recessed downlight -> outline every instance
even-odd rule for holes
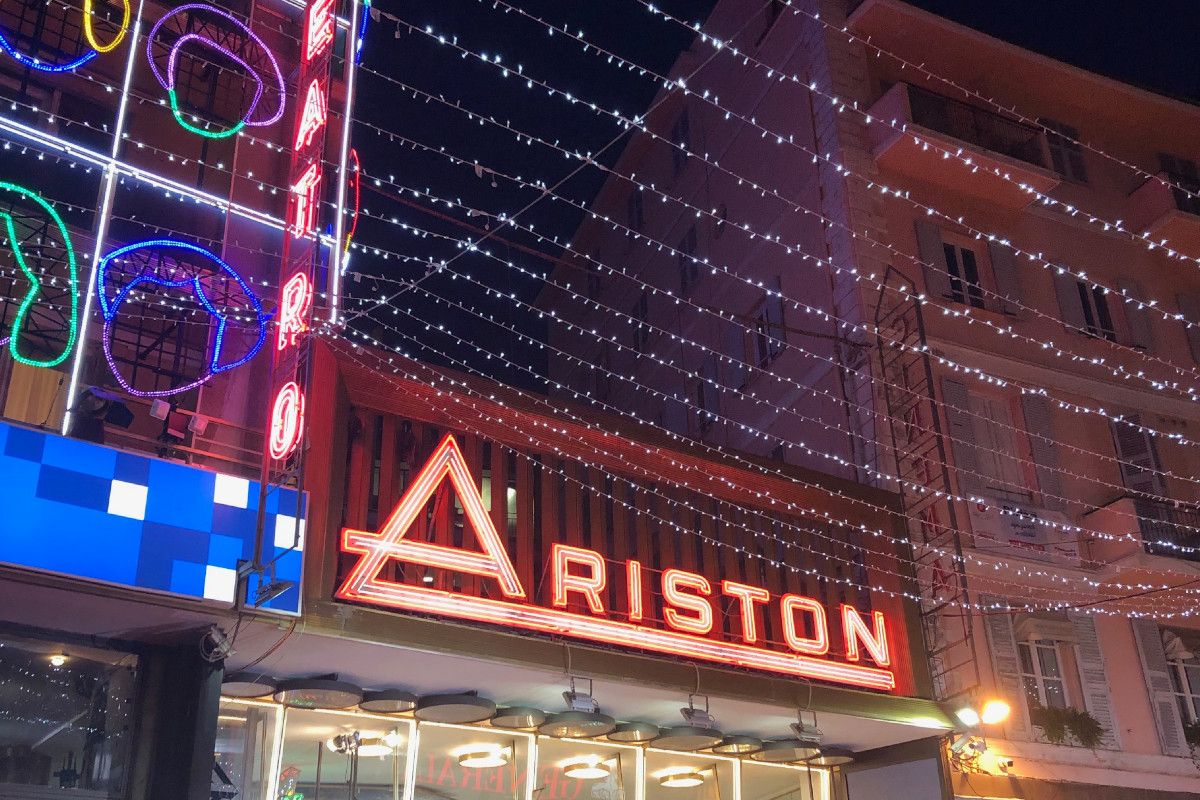
[[[569,711],[552,715],[537,728],[541,734],[559,738],[591,738],[611,734],[616,728],[616,721],[611,717],[597,712]]]
[[[508,729],[519,730],[528,730],[535,729],[545,721],[547,715],[539,709],[520,706],[499,708],[491,721],[492,726]]]
[[[417,705],[417,696],[411,692],[398,689],[364,691],[363,699],[359,704],[359,708],[366,712],[386,714],[402,713],[412,711]]]
[[[459,748],[451,753],[457,758],[459,765],[468,768],[480,769],[502,767],[509,763],[511,755],[510,749],[493,743],[467,745]]]
[[[565,776],[569,778],[585,780],[595,780],[605,778],[611,773],[611,769],[603,757],[596,755],[590,755],[565,761],[560,764]]]
[[[667,774],[661,775],[658,779],[660,786],[667,788],[691,788],[699,786],[705,782],[705,778],[703,774],[697,771],[688,771],[672,772]]]
[[[414,713],[417,719],[450,724],[464,724],[478,722],[491,718],[496,713],[496,704],[491,700],[472,694],[442,694],[430,695],[419,698]]]

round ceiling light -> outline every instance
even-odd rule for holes
[[[365,691],[363,695],[363,700],[358,704],[361,710],[372,713],[393,714],[411,711],[416,707],[417,701],[416,695],[408,691],[397,689],[385,689],[387,690]]]
[[[763,745],[762,741],[756,737],[745,735],[726,735],[721,742],[712,748],[713,752],[726,755],[747,755],[761,750]]]
[[[351,683],[325,678],[299,679],[280,681],[273,696],[277,702],[290,707],[310,709],[344,709],[358,704],[362,698],[362,689]]]
[[[690,771],[674,772],[666,774],[659,777],[659,784],[665,788],[691,788],[702,785],[705,781],[705,777],[701,772]]]
[[[783,739],[764,742],[761,750],[750,754],[750,758],[754,760],[771,763],[786,763],[806,761],[821,753],[819,746],[810,742],[805,742],[798,739]]]
[[[564,775],[569,778],[587,780],[593,780],[605,778],[611,773],[611,768],[601,756],[591,755],[565,761],[560,764]]]
[[[654,742],[656,748],[679,751],[696,751],[714,747],[723,741],[724,735],[715,729],[686,725],[666,728]]]
[[[530,707],[515,706],[498,709],[495,715],[491,720],[491,724],[495,727],[518,730],[528,730],[536,728],[546,720],[546,713],[538,709]]]
[[[478,744],[465,746],[454,751],[453,755],[457,758],[461,767],[478,769],[502,767],[508,765],[510,758],[510,750],[497,744]]]
[[[492,701],[474,694],[440,694],[424,696],[419,699],[414,713],[417,719],[452,724],[464,724],[478,722],[491,718],[496,713],[496,704]]]
[[[591,738],[611,734],[616,728],[616,721],[611,717],[597,712],[569,711],[552,715],[542,724],[538,728],[539,733],[558,738]]]
[[[853,752],[849,748],[834,746],[823,746],[819,754],[808,760],[806,763],[811,765],[828,767],[841,766],[852,763],[855,759]]]
[[[221,685],[221,694],[228,697],[249,699],[265,697],[272,694],[277,688],[276,681],[268,676],[256,673],[242,672],[234,672],[225,676]]]
[[[371,737],[362,739],[357,748],[357,753],[363,757],[383,757],[392,755],[403,742],[403,736],[395,731],[381,737]]]
[[[625,722],[617,725],[614,731],[608,734],[607,738],[611,741],[625,743],[642,743],[652,741],[660,735],[660,731],[658,727],[649,723],[639,722]]]

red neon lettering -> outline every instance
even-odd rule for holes
[[[305,171],[292,189],[292,211],[290,223],[290,230],[296,236],[304,236],[315,227],[318,204],[317,199],[317,190],[321,180],[321,174],[318,163],[314,162]]]
[[[310,84],[307,90],[298,125],[293,149],[298,152],[311,144],[314,136],[326,124],[327,116],[327,105],[324,91],[318,79],[314,78]]]
[[[727,595],[738,598],[740,605],[740,613],[742,624],[742,639],[749,644],[758,641],[756,621],[755,603],[766,604],[770,599],[770,592],[766,589],[733,582],[726,580],[721,583],[722,592]]]
[[[627,585],[628,607],[628,617],[630,621],[642,621],[644,613],[642,569],[641,563],[636,560],[628,560],[627,565]]]
[[[606,572],[604,560],[594,551],[554,543],[552,551],[554,597],[553,604],[557,607],[568,607],[568,593],[578,593],[584,596],[592,613],[601,615],[605,612],[600,594],[606,586]],[[585,575],[571,573],[570,568],[573,563],[589,567],[589,573]]]
[[[860,661],[860,643],[879,667],[889,667],[891,662],[884,615],[878,611],[872,612],[874,630],[869,630],[858,609],[846,604],[841,604],[843,632],[846,642],[846,658],[851,661]]]
[[[701,595],[711,595],[712,589],[707,579],[700,575],[676,569],[667,569],[662,574],[662,589],[664,598],[670,605],[664,607],[664,618],[668,625],[677,630],[703,635],[709,633],[713,626],[713,610],[709,600],[683,590],[692,590]],[[679,613],[680,609],[692,612],[694,616]]]
[[[297,382],[293,381],[283,385],[276,396],[272,409],[269,437],[269,456],[276,461],[284,460],[295,451],[303,436],[305,397]]]
[[[338,595],[347,598],[361,597],[392,583],[380,577],[380,572],[390,558],[461,572],[496,578],[505,597],[523,600],[525,592],[487,511],[461,451],[452,435],[447,434],[402,498],[392,514],[377,533],[350,529],[343,530],[342,549],[363,556],[344,581]],[[410,527],[443,480],[448,476],[482,549],[481,553],[405,538]]]
[[[314,0],[313,4],[308,8],[306,19],[303,57],[306,63],[321,54],[334,40],[334,0]]]
[[[313,297],[311,284],[305,272],[297,272],[287,282],[282,289],[278,316],[278,327],[277,350],[283,350],[289,346],[295,346],[299,337],[308,330],[308,319]]]
[[[796,652],[814,656],[825,655],[829,649],[829,640],[827,619],[824,607],[817,601],[811,598],[787,593],[781,599],[781,608],[785,641],[789,647]],[[811,638],[799,635],[796,624],[796,611],[811,613],[814,624],[815,635]]]

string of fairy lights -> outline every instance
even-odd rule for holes
[[[1173,382],[1169,382],[1159,381],[1153,378],[1134,374],[1125,369],[1122,365],[1117,365],[1110,370],[1112,377],[1124,380],[1128,380],[1132,377],[1135,379],[1144,379],[1154,390],[1169,390],[1181,394],[1190,399],[1194,399],[1192,387],[1182,387]],[[587,298],[583,295],[575,292],[568,290],[577,301],[590,303],[597,311],[603,310],[604,313],[613,317],[620,321],[625,325],[633,324],[644,325],[649,329],[653,329],[661,333],[667,332],[666,329],[640,322],[639,322],[629,315],[619,311],[615,307],[600,304],[593,299]],[[975,368],[957,364],[956,362],[948,361],[943,361],[941,365],[955,371],[960,367],[964,370],[969,371],[975,370],[971,374],[994,385],[1003,386],[1007,386],[1013,383],[1005,379],[980,371]],[[736,223],[727,223],[717,220],[717,224],[728,224],[732,227],[741,228],[744,234],[748,236],[752,241],[758,238],[779,245],[780,243],[778,235],[773,238],[771,234],[751,229],[748,224],[740,225]],[[489,61],[485,54],[479,54],[471,52],[470,54],[502,69],[505,75],[513,74],[517,74],[527,81],[533,81],[533,79],[529,78],[523,74],[523,70],[519,71],[513,71],[510,67],[506,66],[500,67],[501,61],[499,56],[493,55]],[[680,251],[676,250],[653,240],[646,239],[645,235],[626,228],[625,231],[632,234],[636,240],[640,235],[647,247],[653,248],[657,247],[661,253],[664,248],[674,256],[680,256],[685,255]],[[581,103],[588,104],[588,101],[581,100],[577,98],[573,98],[569,93],[565,93],[543,82],[536,82],[536,85],[547,90],[548,94],[553,97],[558,96],[566,97],[573,104]],[[1196,444],[1181,435],[1164,432],[1155,431],[1151,428],[1147,427],[1141,431],[1153,435],[1160,435],[1166,437],[1184,444]],[[657,138],[662,139],[661,135],[654,134],[645,122],[630,121],[624,118],[619,117],[613,117],[624,123],[628,123],[632,127]],[[378,248],[373,248],[368,245],[357,243],[352,246],[357,251],[364,253],[379,255],[386,259],[390,251],[382,251]],[[513,217],[507,217],[502,214],[486,212],[490,219],[500,222],[502,227],[506,226],[519,227]],[[1068,402],[1070,401],[1058,400],[1061,404],[1059,407],[1079,413],[1094,413],[1094,411],[1085,406]],[[1166,321],[1172,321],[1181,322],[1188,326],[1195,325],[1190,321],[1182,318],[1182,315],[1177,314],[1173,315],[1156,307],[1157,312],[1162,314],[1162,318]],[[1128,352],[1135,353],[1140,357],[1144,357],[1157,361],[1162,364],[1171,366],[1179,374],[1183,374],[1179,366],[1153,356],[1148,355],[1132,349],[1127,349]],[[135,143],[139,149],[149,148],[151,151],[164,155],[168,160],[172,160],[173,156],[176,155],[165,149],[155,147],[141,143]],[[1086,363],[1090,362],[1094,365],[1099,365],[1094,357],[1080,356],[1069,351],[1065,350],[1060,350],[1058,354],[1072,356],[1080,360],[1076,363]],[[540,142],[543,141],[526,133],[521,132],[517,129],[513,128],[509,131],[516,133],[518,143],[523,139],[528,143],[532,143],[536,141]],[[378,304],[371,299],[360,299],[360,303],[364,304],[366,308],[365,312],[360,311],[359,314],[363,314],[368,316],[373,308],[378,309]],[[540,277],[559,288],[563,288],[562,285],[549,279],[549,277],[516,266],[526,275]],[[259,184],[260,191],[270,191],[273,193],[281,191],[281,187],[275,186],[267,182],[260,179]],[[711,212],[704,212],[703,209],[699,209],[685,204],[685,214],[693,210],[699,216],[705,213],[709,216],[715,219],[715,214]],[[491,253],[473,248],[466,247],[471,243],[466,240],[457,240],[460,246],[469,252],[472,251],[483,252],[491,258]],[[819,312],[825,314],[824,320],[834,322],[840,326],[844,324],[848,325],[852,324],[839,319],[825,312]],[[946,305],[942,310],[951,315],[962,314],[963,319],[972,316],[968,313],[963,313]],[[558,320],[561,324],[569,326],[571,330],[582,331],[582,327],[576,323],[566,320]],[[898,197],[902,197],[902,192],[888,187],[880,187],[880,191],[890,195],[894,193]],[[452,46],[465,51],[451,36],[449,40],[442,36],[443,41],[438,43],[447,45],[448,41]],[[585,44],[585,53],[590,45],[599,55],[600,49],[593,44],[588,43],[581,35],[578,39],[581,43]],[[573,357],[582,366],[587,364],[587,368],[596,368],[598,365],[586,360]],[[700,91],[682,87],[685,96],[700,96]],[[676,366],[670,359],[663,359],[657,362],[681,370],[685,368]],[[835,269],[842,269],[834,265],[830,259],[824,262],[820,261],[815,262],[820,266],[828,266]],[[637,191],[641,192],[646,191],[657,191],[653,187],[649,187],[643,184],[638,184]],[[1161,471],[1163,475],[1188,481],[1192,480],[1174,474],[1168,471]],[[256,138],[251,135],[238,132],[236,135],[254,143]],[[519,181],[523,188],[536,188],[537,184],[533,182],[523,181]],[[774,190],[769,190],[756,184],[752,184],[753,188],[762,192],[769,194],[774,192]],[[720,386],[719,387],[713,386],[722,392],[737,393],[737,390],[728,387]],[[691,152],[685,146],[682,148],[687,158],[696,158],[700,156]],[[602,266],[602,268],[609,270],[609,274],[617,274],[617,271],[601,262],[596,262],[598,266]],[[406,187],[395,185],[402,191],[413,192],[413,196],[417,196],[417,191],[410,187]],[[686,339],[686,344],[700,348],[704,348],[705,346],[690,339]],[[687,257],[691,258],[698,265],[702,260],[706,268],[710,266],[706,260],[697,259],[689,253]],[[632,62],[621,61],[617,56],[620,65],[628,69],[633,69]],[[784,382],[796,383],[788,377],[774,376],[773,380],[781,380]],[[374,215],[370,218],[385,222],[389,221],[385,215]],[[473,119],[477,118],[481,121],[483,116],[472,112],[464,112],[469,114],[468,118]],[[387,276],[375,276],[363,275],[364,278],[383,280],[387,280]],[[967,502],[978,499],[958,496],[954,496],[956,500]],[[1113,421],[1128,424],[1126,421],[1117,416],[1116,417],[1105,415]],[[161,105],[164,101],[160,98],[155,99],[145,98],[143,102],[156,102]],[[521,10],[506,3],[499,3],[498,5],[503,7],[519,11]],[[1027,253],[1014,247],[1014,252],[1031,256],[1030,261],[1034,260],[1031,253]],[[517,307],[526,308],[533,308],[529,304],[521,302],[522,303],[516,303]],[[539,243],[549,242],[549,238],[542,238],[540,234],[533,234],[539,237]],[[1159,302],[1155,300],[1147,301],[1147,306],[1154,307]],[[400,225],[401,230],[405,230],[411,227],[404,223],[396,223]],[[621,347],[626,347],[616,341],[616,337],[611,337],[609,340]],[[217,162],[216,168],[224,170],[224,163]],[[730,170],[729,174],[731,178],[742,179]],[[797,246],[787,243],[786,247],[790,248],[795,247],[797,252],[801,252]],[[1100,286],[1099,284],[1090,283],[1089,284],[1108,291],[1107,287]],[[663,292],[674,299],[679,299],[672,293],[668,291]],[[1053,266],[1048,261],[1040,265],[1044,268]],[[937,304],[922,297],[921,300],[929,302],[930,305],[937,307]],[[879,476],[884,479],[890,477],[885,473],[880,471]],[[287,149],[277,145],[273,145],[282,153]],[[931,215],[937,215],[942,213],[935,210],[927,212]],[[462,274],[464,273],[457,273],[452,269],[446,268],[447,273]],[[497,299],[505,296],[497,291],[495,295]],[[796,349],[803,352],[808,352],[796,345],[792,344]],[[76,207],[83,211],[90,211],[91,209],[84,207]],[[414,286],[414,290],[421,291],[424,287]],[[264,142],[269,149],[273,146],[270,142]],[[797,303],[800,302],[788,297],[789,302]],[[1104,359],[1101,359],[1099,363],[1107,367]],[[667,196],[659,192],[662,196],[665,203],[667,200]],[[1122,488],[1114,484],[1106,484],[1115,488]],[[593,112],[598,110],[595,105],[591,105]],[[683,298],[684,302],[688,302],[690,305],[697,306],[684,298]],[[859,177],[851,173],[847,172],[847,175],[853,177]],[[234,170],[228,170],[230,175],[235,175]],[[478,283],[481,287],[488,288],[486,284]],[[749,330],[749,326],[741,325],[743,329]],[[779,408],[774,404],[766,403],[774,408]],[[1074,445],[1070,445],[1063,443],[1065,447],[1075,447]],[[570,154],[569,149],[563,149],[563,152]],[[1087,476],[1076,476],[1086,479],[1092,479]],[[573,154],[580,160],[584,160],[584,158],[579,158],[579,154]],[[707,158],[701,158],[706,163],[710,163]],[[711,273],[716,274],[719,270],[713,269]],[[1087,280],[1081,273],[1080,280]],[[602,51],[609,56],[613,55],[607,51]],[[558,195],[553,196],[559,199],[565,199]],[[535,344],[534,340],[530,339],[529,344]],[[1047,316],[1044,312],[1038,311],[1037,313]],[[733,316],[731,313],[728,318],[733,321]],[[784,340],[783,345],[788,347],[788,343]],[[135,97],[135,101],[142,102],[142,100]],[[181,202],[184,200],[182,194],[179,198]],[[1039,390],[1035,387],[1029,391],[1037,391]],[[831,159],[826,163],[835,164]],[[971,320],[969,324],[975,324],[975,320]],[[743,423],[739,423],[743,428],[747,427]],[[1070,474],[1068,470],[1063,470],[1065,474]],[[544,191],[545,183],[540,184]],[[881,246],[888,246],[881,243],[875,243]],[[393,258],[400,254],[392,253]],[[875,330],[874,335],[878,336],[879,332]],[[460,163],[466,164],[468,162],[460,160]],[[515,367],[520,367],[521,365],[513,363]],[[384,132],[377,128],[376,131],[380,133]],[[1109,460],[1118,461],[1110,456]],[[562,32],[568,32],[564,26]],[[720,108],[724,108],[718,104],[713,104]],[[1010,331],[1007,335],[1011,336],[1014,334]],[[1022,386],[1022,391],[1026,391],[1026,387]],[[252,172],[248,177],[254,178]],[[783,141],[778,141],[777,144],[783,144]],[[768,435],[764,432],[760,432],[761,435]],[[201,160],[197,159],[196,162],[203,163]],[[980,233],[981,236],[987,236],[987,234]],[[918,258],[915,263],[921,263]],[[1047,344],[1046,342],[1041,342],[1043,346]],[[717,47],[718,52],[723,48]],[[674,337],[678,339],[675,334],[670,334]],[[1042,390],[1049,396],[1048,391]],[[449,201],[442,200],[449,205]],[[1025,460],[1023,463],[1032,463]],[[489,173],[494,171],[489,168]],[[855,276],[856,281],[860,276]],[[504,297],[507,301],[511,298]],[[370,74],[371,70],[365,70]],[[502,127],[508,127],[507,123]],[[985,321],[985,325],[991,321]],[[711,351],[713,348],[705,348]],[[467,206],[460,206],[465,209]],[[700,377],[694,374],[693,377]],[[1125,302],[1129,302],[1128,297]],[[567,387],[560,387],[559,388],[564,389]],[[1166,588],[1161,586],[1156,588]],[[442,268],[439,264],[438,269]],[[264,281],[263,286],[267,285]],[[381,73],[373,73],[379,74],[383,77]],[[434,197],[430,195],[431,200]],[[1060,266],[1056,269],[1062,269]],[[643,284],[644,287],[649,284]],[[751,368],[755,365],[749,365]],[[454,237],[446,237],[452,239]],[[1078,531],[1083,529],[1075,529]]]
[[[1010,246],[1015,257],[1027,259],[1052,274],[1068,274],[1106,295],[1115,294],[1161,315],[1163,320],[1180,323],[1186,328],[1194,325],[1181,313],[1164,311],[1166,305],[1155,299],[1131,299],[1128,293],[1089,278],[1085,271],[1075,271],[1031,251],[1015,247],[1005,237],[971,227],[963,220],[911,199],[904,191],[864,178],[830,157],[784,139],[782,135],[771,134],[776,138],[798,148],[808,156],[831,164],[839,174],[860,179],[884,195],[904,200],[926,213],[962,227],[975,238]],[[620,127],[635,128],[678,151],[688,158],[695,159],[766,196],[779,200],[795,213],[812,214],[828,224],[846,228],[844,223],[830,219],[762,184],[723,166],[707,154],[701,154],[689,149],[688,143],[678,143],[651,129],[646,120],[621,114],[529,75],[521,68],[520,77],[530,89],[535,87],[571,105],[582,104],[598,115],[608,116]],[[757,229],[748,223],[721,219],[715,209],[702,209],[677,196],[670,196],[671,201],[683,205],[691,213],[707,217],[715,224],[727,224],[736,229],[740,228],[751,240],[761,239],[785,250],[788,254],[799,253],[818,259],[796,242],[784,242],[779,235]],[[1175,382],[1159,380],[1140,371],[1130,372],[1120,365],[1109,366],[1103,358],[1076,355],[1056,344],[1056,355],[1070,355],[1073,361],[1107,369],[1113,377],[1124,379],[1131,377],[1145,382],[1153,388],[1174,390],[1193,400],[1197,399],[1195,387],[1182,387]],[[498,70],[503,78],[513,74],[498,54],[490,56],[460,45],[456,37],[436,33],[430,26],[421,27],[396,18],[399,24],[463,55]],[[518,142],[523,138],[553,147],[564,154],[617,175],[623,174],[593,161],[589,154],[556,146],[488,116],[464,110],[463,105],[430,95],[431,99],[467,115],[468,119],[501,127],[516,135]],[[939,304],[947,314],[960,316],[974,324],[981,324],[1006,338],[1028,338],[1009,324],[999,324],[965,309]],[[901,256],[927,269],[945,273],[945,269],[904,253],[894,246],[879,241],[862,232],[855,232],[856,237]],[[409,91],[414,88],[381,73],[363,67],[363,72],[383,78]],[[664,80],[668,87],[699,97],[685,86]],[[648,188],[658,194],[662,191],[635,180],[629,180],[640,192]],[[1009,302],[1007,297],[991,292],[994,297]],[[922,294],[923,302],[935,300]],[[1045,312],[1029,310],[1047,318]],[[1067,324],[1062,319],[1054,318],[1060,324]]]

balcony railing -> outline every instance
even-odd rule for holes
[[[1175,505],[1133,496],[1133,503],[1146,552],[1157,555],[1167,556],[1200,562],[1200,509],[1193,506]]]
[[[1171,190],[1174,198],[1176,209],[1193,215],[1200,216],[1200,179],[1166,171],[1160,175],[1171,184]]]
[[[1041,167],[1047,166],[1043,148],[1041,131],[968,104],[910,85],[908,91],[912,122],[926,128],[964,141],[997,153]]]

